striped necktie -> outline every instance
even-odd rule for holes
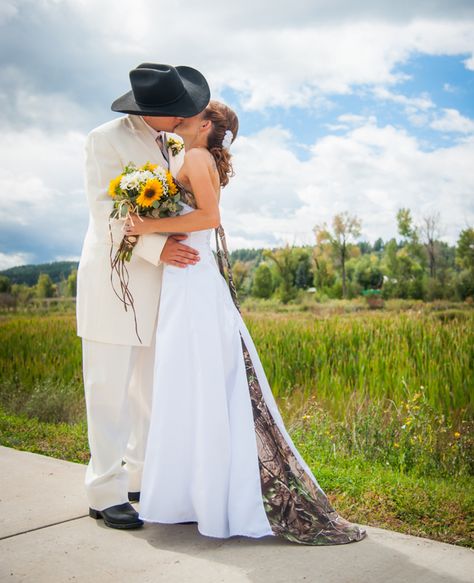
[[[166,135],[164,131],[160,132],[156,139],[156,141],[167,163],[167,164],[169,168],[169,157],[167,148],[164,142]]]

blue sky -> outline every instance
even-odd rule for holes
[[[286,108],[273,107],[264,112],[240,111],[240,117],[244,131],[249,134],[255,133],[270,125],[280,125],[291,130],[295,141],[309,146],[316,140],[329,134],[327,124],[336,125],[338,116],[348,113],[365,117],[375,115],[380,125],[390,124],[402,128],[407,128],[411,133],[419,138],[428,149],[444,146],[449,142],[455,141],[459,137],[455,131],[442,134],[428,127],[422,126],[417,127],[410,123],[402,105],[375,98],[370,87],[360,86],[352,94],[337,96],[330,96],[330,102],[318,110],[309,112],[303,108],[295,107]],[[416,99],[423,95],[432,100],[435,107],[439,109],[447,108],[456,109],[465,117],[474,118],[474,73],[466,69],[463,61],[470,55],[442,56],[428,56],[416,54],[396,69],[402,75],[408,78],[396,85],[396,91],[409,98]],[[228,90],[221,92],[224,100],[239,110],[239,95],[237,91]],[[331,130],[340,134],[343,130]],[[302,158],[307,157],[301,152]]]
[[[401,2],[333,0],[300,0],[297,4],[284,0],[275,12],[269,0],[256,4],[247,0],[226,7],[213,0],[170,2],[136,0],[133,4],[119,0],[4,0],[0,8],[0,187],[3,211],[0,217],[0,269],[19,264],[78,258],[88,220],[83,183],[83,147],[86,134],[94,127],[114,117],[109,104],[128,89],[128,71],[144,60],[191,65],[201,70],[209,80],[213,95],[234,107],[240,118],[240,135],[232,148],[237,175],[222,195],[222,217],[231,248],[313,243],[312,227],[330,221],[335,214],[346,210],[362,219],[362,238],[372,240],[396,236],[396,211],[403,206],[411,208],[416,220],[440,212],[443,239],[454,244],[461,229],[474,225],[474,46],[474,4],[466,0]]]

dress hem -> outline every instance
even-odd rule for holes
[[[241,536],[251,538],[261,538],[267,536],[276,536],[271,530],[261,534],[244,532],[235,532],[226,536],[207,533],[200,529],[197,521],[187,521],[185,520],[177,522],[173,521],[151,520],[139,514],[140,519],[149,524],[155,524],[178,525],[185,522],[192,522],[196,524],[198,532],[202,535],[207,537],[221,539],[227,539],[236,536]]]

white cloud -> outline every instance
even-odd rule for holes
[[[443,90],[448,93],[455,93],[459,90],[458,89],[457,87],[452,85],[449,83],[444,83],[443,86]]]
[[[290,194],[295,192],[295,186],[304,184],[303,165],[290,145],[291,135],[289,131],[279,127],[264,129],[255,136],[249,137],[241,137],[234,143],[236,177],[232,179],[232,189],[227,189],[223,192],[226,203],[226,209],[234,215],[258,213],[263,216],[274,217],[283,217],[293,211],[298,205],[298,201]],[[238,192],[238,197],[233,196],[234,190]],[[266,152],[272,152],[269,157]]]
[[[129,88],[128,71],[136,64],[148,60],[195,66],[208,76],[214,95],[224,95],[229,88],[237,92],[241,109],[270,117],[273,107],[299,107],[313,125],[316,119],[331,132],[341,132],[317,140],[303,162],[298,155],[298,145],[287,127],[269,127],[254,135],[241,135],[234,147],[237,176],[223,194],[223,214],[233,247],[312,241],[311,228],[316,222],[329,221],[334,214],[346,209],[362,217],[367,238],[394,236],[396,208],[408,205],[426,213],[432,206],[443,214],[451,242],[473,215],[471,170],[473,121],[448,108],[440,116],[428,94],[403,95],[396,85],[407,78],[401,68],[413,55],[465,55],[474,53],[473,2],[451,0],[448,4],[429,0],[390,2],[371,0],[302,0],[298,3],[245,0],[224,5],[211,0],[158,3],[154,0],[136,0],[133,6],[122,0],[4,0],[0,7],[0,107],[2,139],[0,146],[0,196],[4,212],[0,224],[0,248],[4,262],[7,248],[17,258],[31,258],[39,248],[51,258],[77,256],[88,217],[82,184],[84,131],[110,117],[110,101]],[[427,152],[411,134],[391,126],[379,127],[376,115],[342,114],[334,124],[325,124],[324,114],[332,105],[333,95],[363,94],[402,108],[413,125],[462,134],[461,143]],[[463,61],[467,69],[474,70],[474,56]]]
[[[248,110],[259,111],[275,106],[295,106],[316,109],[324,106],[327,96],[349,94],[357,87],[391,87],[406,77],[398,68],[414,54],[439,55],[463,55],[474,51],[473,11],[462,2],[449,4],[449,11],[431,2],[404,3],[398,8],[387,2],[329,2],[321,0],[301,0],[296,11],[294,3],[283,2],[276,6],[266,0],[258,3],[248,0],[222,7],[212,0],[157,3],[153,0],[138,0],[131,11],[129,3],[113,0],[65,0],[61,2],[45,2],[37,7],[31,2],[19,2],[21,8],[15,23],[30,12],[38,9],[53,33],[74,34],[74,47],[67,45],[67,37],[62,41],[66,56],[78,61],[77,31],[84,31],[84,52],[90,60],[96,58],[103,67],[103,83],[123,78],[123,89],[127,89],[129,64],[149,60],[176,63],[188,63],[202,70],[217,93],[229,87],[239,92],[242,106]],[[421,97],[411,101],[418,108],[429,107],[429,98]],[[107,67],[104,55],[114,64],[113,68]],[[197,31],[206,31],[206,43]],[[39,45],[39,55],[47,49]],[[54,55],[55,65],[63,66]],[[122,78],[118,68],[123,63]],[[65,67],[61,75],[69,75]],[[402,95],[392,99],[405,100]],[[60,22],[61,16],[69,21]]]
[[[86,110],[65,95],[59,93],[39,94],[31,91],[27,91],[20,89],[15,96],[16,106],[19,110],[23,112],[23,118],[28,125],[56,128],[66,128],[73,120],[74,125],[85,126],[89,118]]]
[[[430,127],[433,129],[444,132],[453,132],[467,134],[472,134],[474,131],[474,120],[465,117],[460,114],[460,112],[454,109],[444,109],[442,116],[436,118],[430,123]]]
[[[360,126],[366,124],[376,124],[377,120],[376,116],[371,115],[367,116],[360,115],[347,113],[341,115],[336,119],[341,123],[337,124],[325,124],[325,126],[331,131],[347,130],[352,127]]]
[[[434,104],[428,94],[424,94],[419,97],[410,97],[392,92],[384,87],[374,87],[373,93],[376,98],[383,100],[391,101],[405,106],[407,111],[410,113],[417,110],[427,110],[433,108]]]
[[[2,253],[26,259],[53,260],[61,256],[79,253],[88,218],[87,206],[83,189],[83,147],[85,136],[74,132],[65,135],[48,133],[34,128],[23,132],[4,131],[0,148],[0,158],[2,165],[0,172],[0,196],[2,211],[0,218],[0,248]]]
[[[7,254],[0,252],[0,270],[4,270],[21,265],[25,265],[29,263],[32,259],[31,255],[24,253],[17,253]]]
[[[419,216],[437,211],[441,213],[447,241],[454,243],[461,229],[474,222],[474,204],[466,204],[474,189],[474,178],[472,174],[472,160],[474,156],[474,139],[467,139],[462,143],[428,152],[423,151],[419,142],[405,131],[389,126],[381,127],[368,123],[350,130],[343,136],[326,136],[315,143],[309,160],[302,162],[294,159],[294,150],[287,136],[278,129],[265,131],[235,142],[235,157],[238,176],[223,193],[223,223],[229,233],[230,247],[235,248],[247,241],[247,246],[253,246],[254,237],[269,246],[279,243],[313,243],[312,228],[315,224],[329,222],[336,213],[347,211],[360,217],[363,222],[363,236],[373,241],[380,236],[385,239],[396,236],[396,213],[399,207],[409,207]],[[265,211],[271,204],[275,205],[272,212]],[[281,212],[275,212],[280,205]]]
[[[82,127],[90,127],[93,122],[95,110],[77,102],[77,96],[68,95],[66,85],[62,92],[50,90],[42,91],[35,87],[25,71],[21,70],[18,66],[10,65],[0,69],[0,99],[1,125],[11,129],[15,128],[19,129],[36,127],[56,131],[66,131],[71,127],[75,128]]]
[[[337,119],[343,123],[347,123],[350,125],[361,125],[366,122],[370,122],[372,124],[376,122],[376,116],[370,116],[368,117],[349,113],[340,115]]]
[[[471,56],[471,57],[463,61],[464,64],[467,70],[474,71],[474,55]]]
[[[427,125],[430,119],[430,112],[435,109],[435,105],[428,94],[424,93],[417,97],[411,97],[398,93],[393,92],[386,88],[386,87],[373,87],[372,93],[376,99],[383,101],[387,101],[395,103],[403,107],[403,110],[409,121],[414,127],[421,127]]]
[[[346,114],[343,119],[354,124],[341,135],[328,135],[316,141],[311,148],[309,159],[301,161],[293,135],[282,127],[269,127],[253,135],[239,137],[233,146],[236,176],[222,193],[222,217],[231,248],[273,246],[284,243],[301,244],[313,242],[312,227],[316,224],[330,221],[337,212],[348,211],[363,220],[363,236],[373,241],[380,236],[385,239],[396,236],[396,210],[404,205],[420,216],[436,211],[441,213],[446,239],[453,244],[462,228],[474,222],[474,206],[471,201],[474,182],[471,167],[474,154],[474,138],[467,138],[453,146],[425,152],[415,137],[403,130],[389,126],[381,127],[373,120]],[[87,223],[87,207],[82,189],[83,135],[70,133],[65,140],[34,129],[18,137],[7,133],[0,149],[0,159],[6,161],[9,170],[0,173],[0,189],[3,213],[0,228],[1,255],[0,266],[6,267],[32,261],[37,251],[49,253],[49,260],[78,256]]]
[[[18,8],[16,7],[14,2],[8,0],[4,0],[0,5],[0,25],[3,25],[16,16],[18,12]]]
[[[242,94],[242,107],[249,110],[262,110],[271,106],[298,106],[318,109],[318,101],[324,96],[350,94],[358,86],[391,87],[406,77],[396,69],[402,64],[415,52],[426,54],[458,54],[474,48],[474,26],[466,23],[417,22],[404,26],[382,22],[356,22],[351,24],[310,26],[299,28],[286,27],[282,29],[218,31],[212,48],[196,47],[195,56],[203,66],[214,87],[231,87]],[[427,95],[411,99],[385,90],[385,97],[409,107],[426,110],[433,105]],[[235,47],[239,47],[239,59],[234,59]],[[214,46],[219,46],[219,56],[215,58]]]

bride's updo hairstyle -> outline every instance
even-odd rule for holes
[[[228,129],[232,134],[232,143],[237,136],[239,124],[238,118],[234,111],[224,104],[217,101],[211,100],[204,111],[203,119],[212,121],[212,127],[208,135],[208,148],[215,160],[220,179],[220,183],[222,187],[226,186],[234,173],[231,162],[231,154],[228,148],[223,146],[224,139]]]

